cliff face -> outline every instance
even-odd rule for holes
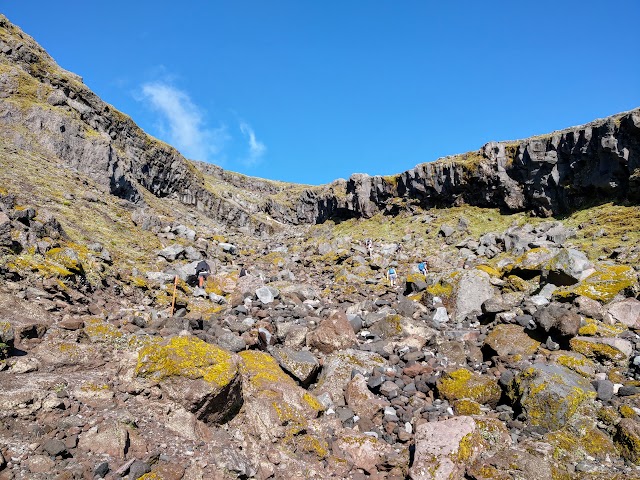
[[[371,176],[356,174],[347,181],[339,195],[329,193],[314,195],[312,191],[299,199],[296,208],[306,221],[323,221],[334,216],[358,216],[369,217],[380,211],[392,212],[402,204],[417,204],[423,207],[456,205],[462,203],[486,207],[498,207],[508,211],[530,210],[544,216],[568,212],[594,200],[615,200],[637,202],[640,196],[640,110],[636,110],[578,127],[535,138],[512,142],[490,142],[476,152],[447,158],[431,163],[425,163],[398,175],[390,177]]]
[[[84,85],[79,77],[58,67],[45,51],[4,17],[0,16],[0,131],[3,147],[43,152],[54,162],[60,162],[88,176],[114,195],[141,204],[147,192],[157,197],[171,197],[191,206],[222,222],[257,231],[274,230],[281,224],[315,223],[338,217],[370,217],[378,212],[392,213],[415,205],[424,206],[467,204],[498,207],[508,211],[530,210],[545,216],[566,212],[596,199],[637,201],[640,196],[640,109],[545,136],[513,142],[491,142],[478,151],[421,164],[406,172],[390,177],[371,176],[360,174],[319,187],[308,187],[252,178],[225,171],[215,166],[187,161],[173,148],[145,134],[132,120],[101,100]]]

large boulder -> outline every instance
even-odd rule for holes
[[[499,356],[510,355],[523,355],[527,356],[533,354],[540,347],[540,342],[532,338],[525,332],[523,326],[512,324],[498,324],[487,336],[484,343],[486,349],[490,349],[490,352]]]
[[[423,423],[417,426],[415,436],[415,450],[414,461],[408,476],[413,480],[434,480],[457,479],[463,478],[466,467],[471,464],[484,452],[490,452],[495,449],[500,449],[509,445],[511,441],[507,430],[501,422],[489,418],[483,419],[466,416],[456,416],[443,421]]]
[[[197,418],[207,423],[219,424],[227,421],[237,413],[242,404],[242,384],[237,365],[237,356],[214,345],[206,343],[195,337],[175,337],[168,340],[152,343],[140,349],[136,370],[137,375],[157,382],[168,397],[181,405],[187,410],[195,414]]]
[[[554,295],[560,298],[569,298],[573,296],[583,296],[601,302],[610,302],[620,293],[631,287],[638,282],[637,273],[633,267],[628,265],[616,265],[598,264],[596,270],[578,283],[565,287],[554,292]]]
[[[315,330],[307,335],[307,345],[324,353],[331,353],[335,351],[349,348],[358,344],[358,340],[352,327],[347,318],[346,314],[341,311],[337,311],[327,318],[323,320]]]
[[[581,318],[578,314],[559,304],[553,303],[537,310],[534,316],[537,324],[546,332],[551,334],[555,334],[563,336],[573,336],[577,335],[581,324]]]
[[[547,264],[545,271],[545,276],[547,281],[555,285],[573,285],[583,280],[596,271],[594,266],[583,252],[571,248],[563,249]]]
[[[634,298],[627,298],[623,300],[609,304],[606,308],[604,316],[605,321],[612,324],[617,323],[621,323],[630,328],[636,329],[640,329],[640,301]]]
[[[596,392],[589,380],[568,369],[558,365],[535,364],[516,376],[511,386],[509,394],[517,401],[526,415],[530,424],[548,430],[557,430],[568,424],[571,419],[581,410],[589,407],[596,396]]]
[[[613,337],[595,337],[577,336],[570,340],[571,349],[586,356],[587,357],[602,361],[611,361],[623,365],[626,363],[633,352],[633,344],[629,341],[621,338]]]
[[[482,305],[487,300],[493,297],[494,290],[491,284],[489,274],[481,270],[475,269],[463,274],[458,284],[455,305],[455,320],[459,321],[464,319],[468,315],[474,313],[480,314]]]
[[[304,386],[308,386],[315,378],[320,368],[319,363],[315,356],[308,351],[304,350],[297,351],[287,347],[276,348],[271,352],[281,367]]]
[[[170,262],[180,258],[182,256],[184,256],[185,248],[179,244],[175,244],[166,247],[163,249],[157,252],[158,256],[163,258]]]
[[[384,365],[384,358],[376,353],[349,349],[328,355],[325,359],[323,367],[317,382],[313,389],[313,393],[319,396],[323,394],[328,394],[335,405],[345,405],[344,390],[352,377],[352,373],[355,371],[365,374],[370,374],[374,368],[380,367]]]
[[[233,424],[258,436],[263,439],[273,440],[277,438],[297,436],[307,438],[311,429],[310,424],[320,413],[324,409],[316,397],[297,385],[296,381],[284,372],[273,357],[267,353],[253,350],[246,350],[239,353],[240,359],[239,368],[242,375],[245,401],[241,414],[233,420]],[[301,437],[295,441],[302,441]]]
[[[630,418],[626,418],[619,421],[614,439],[620,450],[623,457],[637,465],[640,465],[640,424],[637,420]]]

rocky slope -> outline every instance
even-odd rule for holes
[[[425,165],[392,178],[358,176],[323,187],[307,187],[249,178],[208,165],[187,162],[172,148],[146,136],[134,123],[93,95],[76,76],[60,70],[32,40],[2,18],[0,28],[0,293],[0,479],[191,479],[278,478],[477,479],[640,478],[640,246],[640,208],[634,204],[638,111],[540,139],[488,145],[481,152]],[[547,220],[526,211],[546,214],[580,205],[586,195],[625,201],[602,203]],[[195,265],[204,258],[213,270],[202,289],[196,285]],[[384,275],[390,264],[400,273],[398,285],[391,288]],[[420,259],[429,264],[426,276],[416,270]]]

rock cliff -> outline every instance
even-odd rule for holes
[[[332,218],[370,217],[378,212],[392,213],[417,205],[424,207],[466,204],[498,207],[508,211],[530,210],[544,216],[567,212],[596,200],[638,201],[640,191],[640,110],[623,113],[585,125],[534,138],[510,142],[490,142],[477,151],[421,164],[403,173],[386,177],[355,174],[348,179],[317,187],[294,185],[249,177],[225,171],[216,166],[187,160],[174,148],[147,135],[131,119],[97,97],[78,76],[64,70],[29,36],[0,15],[0,127],[4,145],[20,150],[38,150],[51,159],[87,175],[111,193],[127,200],[143,204],[146,192],[160,198],[174,198],[207,214],[214,219],[257,232],[277,229],[282,224],[320,223]]]

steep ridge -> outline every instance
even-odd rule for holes
[[[355,174],[348,179],[317,187],[296,185],[253,178],[225,171],[213,165],[188,161],[174,148],[147,135],[128,117],[101,100],[83,84],[81,78],[60,68],[36,42],[4,17],[0,17],[0,126],[5,142],[19,149],[36,150],[85,174],[117,196],[143,204],[141,188],[160,198],[171,197],[220,221],[257,232],[277,229],[282,224],[318,223],[334,218],[370,217],[379,212],[394,213],[417,205],[422,207],[458,205],[462,203],[511,211],[532,211],[543,216],[569,212],[589,202],[617,200],[637,202],[640,195],[640,110],[636,109],[585,125],[534,138],[510,142],[490,142],[477,151],[421,164],[403,173],[386,177]]]

